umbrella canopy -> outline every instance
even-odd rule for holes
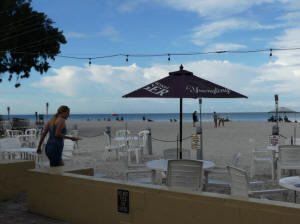
[[[182,64],[179,71],[174,72],[170,72],[168,76],[159,80],[149,84],[128,94],[127,94],[122,97],[133,97],[156,98],[244,98],[248,98],[247,97],[234,91],[193,75],[194,73],[184,70]]]
[[[125,95],[122,97],[147,98],[180,98],[180,140],[180,158],[182,158],[182,98],[247,98],[247,97],[234,91],[193,75],[193,73],[189,71],[183,70],[182,64],[179,71],[170,72],[168,76],[157,81],[151,83],[143,87]]]
[[[278,113],[295,113],[297,112],[286,107],[278,107]],[[267,113],[276,113],[276,109],[272,110]]]

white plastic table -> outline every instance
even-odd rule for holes
[[[169,160],[161,159],[160,160],[156,160],[148,161],[146,164],[146,165],[148,168],[153,170],[166,172],[167,171],[168,161]],[[215,165],[215,163],[211,161],[202,160],[198,160],[203,162],[203,167],[204,169],[208,169],[214,167]]]
[[[300,191],[300,177],[298,176],[291,176],[289,177],[281,178],[279,181],[279,185],[287,189],[292,190],[293,190],[295,194],[295,196],[294,200],[296,204],[297,191]]]

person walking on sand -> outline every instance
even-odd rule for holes
[[[214,123],[214,127],[217,128],[218,126],[218,116],[216,112],[214,112],[213,115]]]
[[[57,112],[47,123],[42,134],[38,145],[37,152],[39,154],[41,154],[41,146],[48,132],[49,132],[49,136],[45,149],[46,154],[50,161],[50,167],[61,166],[65,165],[62,159],[62,153],[64,145],[64,139],[69,139],[73,141],[81,140],[79,139],[81,138],[66,136],[67,129],[66,131],[66,129],[65,120],[69,117],[70,113],[70,111],[69,107],[63,105],[58,108]]]
[[[196,123],[198,120],[197,113],[195,110],[192,116],[193,120],[193,126],[194,128]]]

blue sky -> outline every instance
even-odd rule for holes
[[[273,56],[269,58],[269,52],[234,54],[216,54],[188,56],[172,56],[169,63],[166,57],[148,57],[138,58],[130,57],[127,64],[124,57],[120,57],[92,60],[92,66],[88,65],[88,60],[80,60],[57,57],[55,61],[50,61],[52,68],[43,76],[32,70],[30,79],[22,81],[21,87],[17,89],[14,86],[15,80],[9,83],[6,76],[0,86],[0,114],[7,114],[6,107],[10,106],[12,114],[32,114],[36,111],[44,114],[46,101],[50,103],[49,112],[54,113],[59,105],[69,105],[72,113],[163,113],[179,111],[179,99],[125,99],[121,96],[151,82],[168,75],[168,72],[178,70],[179,65],[183,64],[185,69],[191,71],[196,75],[246,95],[249,99],[203,99],[203,112],[264,112],[274,108],[274,94],[279,94],[279,104],[300,111],[300,63],[300,50],[294,51],[273,51]],[[91,57],[115,54],[145,54],[168,53],[201,52],[227,50],[244,50],[300,47],[300,1],[288,0],[169,0],[33,0],[32,5],[35,10],[45,12],[65,34],[68,43],[61,47],[61,56]],[[196,100],[184,99],[183,112],[191,112],[199,108]]]

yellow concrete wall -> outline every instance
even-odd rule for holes
[[[117,223],[130,224],[128,223],[143,224],[169,223],[176,224],[197,224],[201,223],[214,224],[283,224],[300,223],[300,206],[295,204],[253,199],[235,199],[227,195],[214,194],[210,193],[199,193],[170,189],[164,186],[144,185],[129,184],[125,182],[73,174],[65,170],[54,170],[48,171],[32,170],[30,173],[30,182],[28,194],[29,211],[69,222],[75,224],[86,224]],[[125,189],[130,191],[130,214],[117,213],[117,189]]]
[[[33,161],[26,161],[14,160],[16,161],[10,160],[1,160],[0,163],[0,201],[3,200],[7,200],[12,198],[21,193],[26,191],[27,187],[28,175],[27,169],[32,169],[36,166],[35,165]]]

